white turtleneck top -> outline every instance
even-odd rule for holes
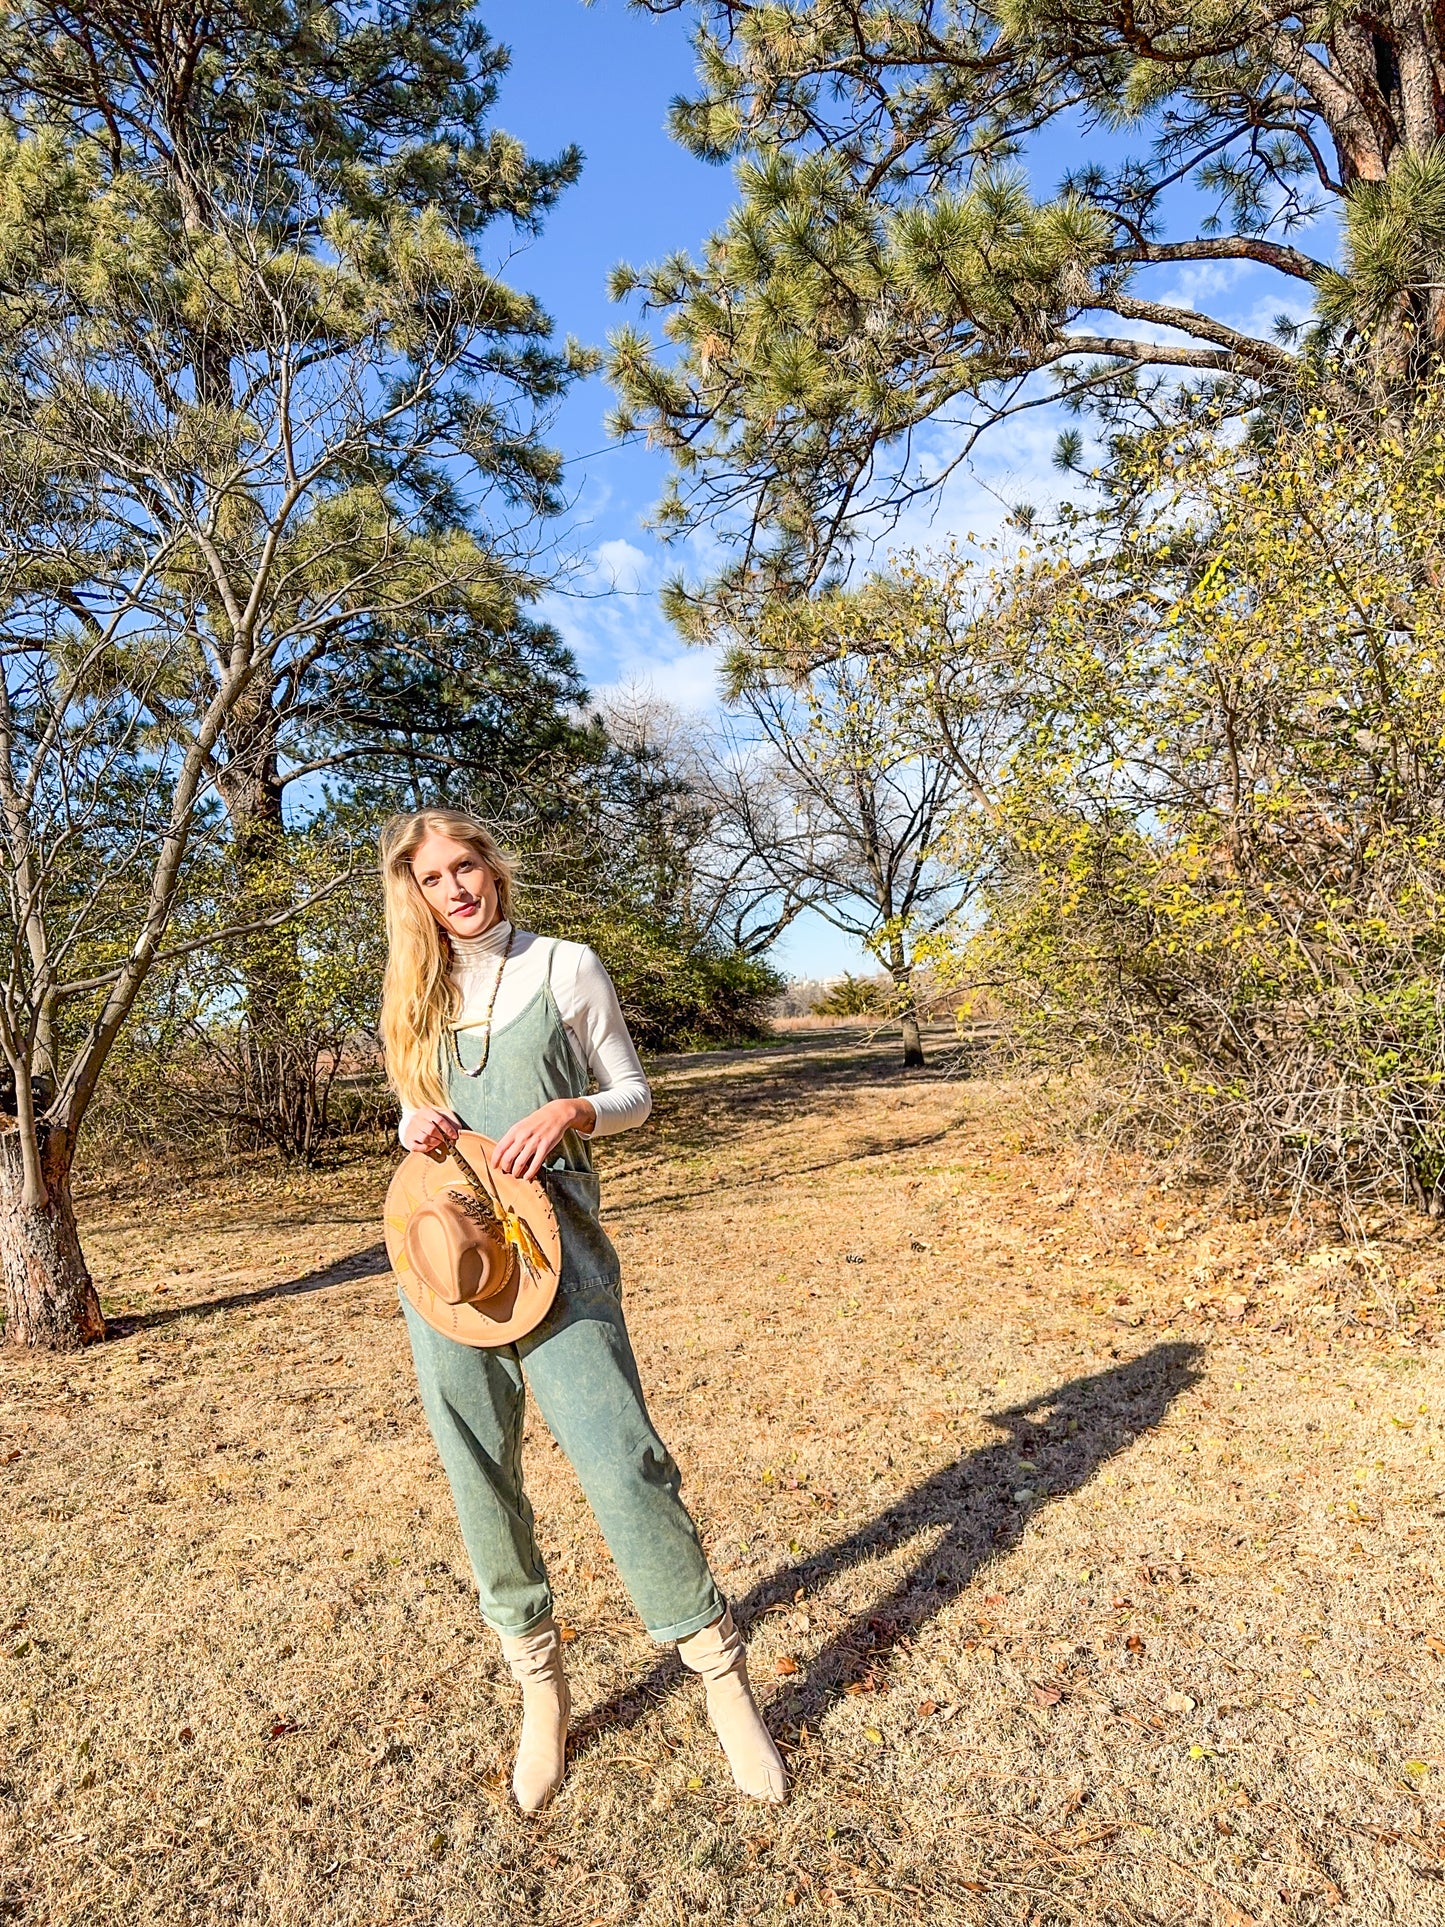
[[[456,1022],[471,1023],[484,1019],[494,983],[498,988],[491,1021],[494,1034],[521,1011],[543,985],[551,950],[550,986],[575,1057],[597,1087],[588,1097],[596,1113],[595,1136],[609,1135],[641,1125],[651,1113],[651,1094],[608,973],[592,948],[560,939],[554,944],[502,921],[476,938],[450,937],[453,955],[452,974],[462,997]],[[509,933],[514,939],[498,984],[497,977]],[[401,1121],[402,1132],[414,1112],[406,1108]]]

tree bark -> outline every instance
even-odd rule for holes
[[[316,1047],[301,1018],[301,969],[294,929],[284,925],[240,941],[239,950],[245,993],[244,1025],[239,1054],[238,1122],[285,1154],[309,1159],[324,1127],[317,1085]],[[282,912],[290,899],[284,793],[270,689],[263,684],[226,728],[230,760],[218,783],[231,826],[238,913],[262,919]]]
[[[99,1300],[82,1253],[71,1192],[69,1148],[63,1134],[50,1133],[40,1148],[46,1198],[40,1205],[26,1202],[20,1136],[13,1129],[0,1138],[0,1263],[3,1267],[6,1302],[5,1340],[8,1344],[59,1351],[72,1350],[104,1338],[105,1328]]]
[[[902,1015],[901,1026],[904,1048],[904,1068],[922,1068],[925,1062],[921,1039],[921,1033],[916,1010],[910,1006]]]
[[[901,1000],[900,1023],[903,1045],[904,1068],[922,1068],[925,1064],[921,1033],[911,981],[912,966],[901,961],[890,963],[889,972]]]

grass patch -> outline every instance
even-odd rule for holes
[[[449,1500],[424,1426],[376,1223],[389,1157],[288,1178],[260,1166],[140,1198],[113,1186],[82,1201],[88,1250],[118,1337],[63,1361],[1,1353],[0,1919],[33,1927],[116,1922],[259,1927],[730,1922],[1445,1921],[1441,1358],[1433,1337],[1433,1231],[1381,1232],[1367,1261],[1221,1215],[1207,1197],[1162,1193],[1144,1164],[1062,1172],[1023,1087],[902,1075],[889,1040],[823,1038],[662,1066],[656,1127],[604,1149],[607,1201],[644,1381],[725,1587],[750,1625],[754,1675],[796,1785],[781,1813],[740,1804],[703,1718],[700,1690],[637,1627],[569,1468],[533,1419],[527,1475],[570,1644],[578,1730],[565,1794],[539,1822],[522,1820],[506,1796],[516,1702],[475,1602]]]

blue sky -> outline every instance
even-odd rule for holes
[[[512,49],[513,63],[495,118],[540,155],[576,141],[586,156],[581,180],[558,204],[542,237],[511,263],[510,279],[544,301],[558,327],[598,346],[627,316],[607,296],[607,276],[619,261],[647,262],[681,248],[693,250],[725,219],[734,199],[731,172],[699,163],[669,139],[665,124],[669,101],[692,86],[692,59],[682,14],[654,18],[633,12],[619,0],[489,0],[483,14],[495,35]],[[585,554],[583,571],[564,594],[549,597],[543,611],[569,642],[594,693],[640,683],[683,709],[709,710],[715,703],[715,666],[709,652],[682,644],[658,611],[657,588],[677,564],[642,527],[666,480],[666,461],[640,446],[609,445],[603,422],[612,396],[600,376],[575,390],[562,410],[553,439],[569,458],[570,546]],[[793,976],[825,976],[877,967],[859,947],[816,916],[796,924],[774,954],[776,966]]]
[[[670,140],[664,125],[670,100],[693,86],[686,12],[656,18],[631,11],[619,0],[484,0],[484,18],[514,55],[495,119],[541,155],[576,142],[586,155],[581,181],[563,197],[542,236],[511,260],[508,277],[543,300],[559,329],[599,345],[625,314],[606,297],[607,274],[622,259],[641,264],[679,249],[695,250],[733,205],[731,172],[701,164]],[[564,542],[580,560],[567,592],[550,597],[542,610],[566,638],[595,693],[641,683],[683,709],[707,710],[715,703],[715,669],[708,652],[680,644],[657,610],[657,586],[676,565],[642,526],[665,480],[665,461],[641,446],[610,445],[603,426],[611,395],[600,376],[576,389],[563,407],[552,438],[567,456],[572,509]],[[1060,484],[1049,463],[1060,422],[1050,410],[1038,410],[984,443],[974,466],[956,477],[938,502],[915,511],[890,539],[892,547],[926,546],[996,529],[1008,503],[1054,497]],[[1283,304],[1279,278],[1243,263],[1161,270],[1142,293],[1186,307],[1201,306],[1262,334]],[[822,976],[875,967],[857,945],[814,916],[798,921],[773,958],[791,976]],[[1037,188],[1046,191],[1083,152],[1065,135],[1030,157]],[[950,430],[934,436],[936,452],[947,453]],[[1317,237],[1304,237],[1317,253],[1330,252]]]
[[[630,11],[621,0],[486,0],[483,13],[492,31],[513,50],[513,65],[498,108],[497,121],[542,155],[575,141],[586,155],[581,181],[561,199],[542,237],[510,264],[509,277],[545,302],[557,326],[599,347],[626,316],[606,295],[607,275],[621,260],[648,261],[680,248],[693,249],[726,217],[733,198],[730,172],[701,165],[669,139],[664,125],[669,101],[691,84],[692,62],[681,15],[653,18]],[[552,437],[569,458],[570,547],[585,554],[587,574],[545,608],[571,645],[594,692],[642,679],[682,707],[708,708],[714,701],[714,669],[708,653],[682,645],[657,613],[656,587],[668,564],[642,525],[664,485],[666,461],[640,446],[609,444],[603,421],[613,397],[600,375],[573,391]]]

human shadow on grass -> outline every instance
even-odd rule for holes
[[[837,1575],[916,1539],[926,1538],[927,1549],[889,1590],[845,1625],[767,1708],[768,1723],[781,1733],[818,1720],[854,1683],[865,1683],[894,1646],[911,1638],[961,1595],[985,1566],[1013,1551],[1042,1505],[1080,1490],[1100,1467],[1160,1422],[1172,1403],[1199,1378],[1200,1346],[1168,1342],[1104,1371],[1068,1381],[1032,1400],[988,1415],[1004,1436],[929,1476],[861,1527],[817,1552],[775,1571],[731,1604],[734,1616],[744,1627],[773,1607],[827,1586]],[[582,1718],[573,1728],[581,1751],[595,1734],[636,1725],[681,1682],[682,1668],[671,1652],[654,1664],[643,1677]]]
[[[122,1338],[154,1330],[184,1318],[206,1316],[284,1298],[303,1295],[347,1283],[385,1276],[391,1268],[384,1244],[380,1243],[299,1277],[203,1301],[182,1303],[137,1313],[118,1313],[107,1316],[107,1333],[112,1338]]]

